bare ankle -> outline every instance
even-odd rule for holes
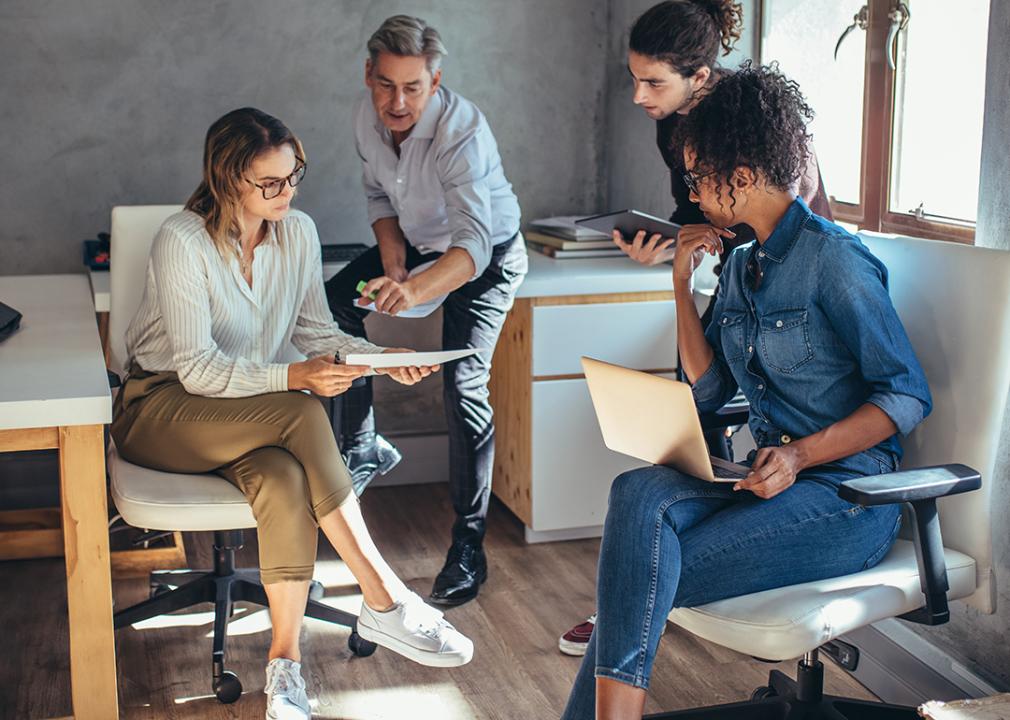
[[[276,659],[289,659],[300,664],[301,658],[299,649],[283,648],[274,649],[272,646],[268,654],[268,663]]]
[[[394,598],[385,590],[380,593],[364,595],[364,602],[369,608],[377,612],[385,612],[391,609],[395,604]]]

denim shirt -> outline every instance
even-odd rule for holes
[[[905,436],[931,411],[932,402],[925,376],[887,292],[887,268],[852,234],[812,213],[801,198],[796,199],[763,245],[753,242],[734,250],[720,278],[719,294],[706,336],[715,353],[713,362],[692,388],[699,412],[713,412],[727,403],[740,387],[750,403],[749,427],[758,447],[783,444],[815,433],[843,419],[868,401],[882,409]],[[835,461],[829,466],[868,475],[896,470],[902,452],[896,434],[867,451]],[[753,272],[747,270],[756,263],[762,275],[758,290],[752,290]]]

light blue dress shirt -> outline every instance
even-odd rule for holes
[[[508,241],[519,231],[520,211],[517,199],[504,173],[496,141],[483,114],[473,103],[442,86],[431,99],[408,138],[401,144],[399,157],[394,150],[391,134],[382,124],[368,95],[361,98],[355,117],[356,146],[363,165],[363,182],[368,202],[369,223],[395,216],[408,242],[422,251],[444,252],[452,247],[463,248],[472,258],[476,269],[475,277],[481,275],[490,263],[492,246]]]

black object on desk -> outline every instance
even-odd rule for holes
[[[92,270],[108,270],[110,258],[110,237],[109,233],[102,232],[97,234],[97,239],[90,239],[82,241],[84,245],[83,254],[84,264]]]
[[[359,243],[353,244],[322,244],[321,246],[323,263],[349,263],[355,259],[364,252],[368,250],[369,246]]]
[[[0,302],[0,341],[4,340],[15,332],[19,328],[22,315],[20,312]]]

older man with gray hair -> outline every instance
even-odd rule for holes
[[[376,310],[396,316],[443,298],[443,349],[479,348],[485,352],[446,365],[444,396],[449,433],[450,489],[456,516],[446,563],[433,584],[431,601],[454,606],[475,598],[488,573],[482,545],[493,469],[494,428],[487,387],[492,352],[527,266],[518,202],[504,173],[496,141],[482,112],[472,103],[442,85],[440,63],[447,52],[437,31],[419,18],[399,14],[386,20],[370,38],[364,78],[370,94],[362,99],[355,116],[356,146],[362,165],[369,220],[378,245],[363,254],[327,283],[327,295],[334,317],[344,331],[364,338],[365,306],[373,296]],[[375,432],[370,381],[345,393],[341,423],[342,447],[358,492],[378,473],[386,473],[401,459],[398,451]]]

